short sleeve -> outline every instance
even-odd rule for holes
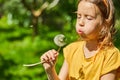
[[[63,50],[65,60],[68,62],[69,61],[68,54],[69,52],[67,48],[65,47]]]
[[[64,57],[68,63],[69,65],[71,61],[74,54],[78,48],[83,46],[84,42],[82,41],[76,41],[78,42],[74,42],[66,46],[63,50]]]
[[[108,52],[104,54],[107,54],[105,59],[104,62],[102,72],[101,74],[103,75],[110,72],[114,70],[117,70],[120,66],[120,53],[118,49],[113,49],[109,51],[106,51]]]
[[[70,63],[73,53],[72,52],[72,48],[71,50],[72,46],[71,45],[67,45],[69,46],[66,46],[63,50],[65,60],[69,63],[68,64]]]

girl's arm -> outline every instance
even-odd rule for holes
[[[100,80],[116,80],[116,71],[114,70],[115,71],[111,71],[111,72],[106,74],[102,76]]]
[[[59,73],[59,76],[60,80],[66,80],[68,77],[68,64],[66,60],[65,59],[61,69]]]
[[[41,56],[41,61],[43,62],[43,66],[46,72],[48,79],[49,80],[66,80],[68,72],[68,66],[66,61],[64,61],[62,68],[61,68],[59,76],[57,74],[55,68],[55,66],[58,54],[60,54],[55,50],[50,50],[46,52]]]
[[[55,68],[47,70],[46,71],[46,75],[47,73],[48,80],[60,80],[56,72]]]
[[[55,70],[55,68],[47,70],[46,71],[48,78],[48,80],[66,80],[68,76],[68,65],[66,61],[65,59],[61,69],[59,73],[59,77],[57,74]]]

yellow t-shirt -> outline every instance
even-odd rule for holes
[[[72,43],[66,47],[65,47],[63,51],[64,51],[64,56],[67,62],[68,62],[69,68],[69,79],[67,80],[100,80],[100,77],[105,74],[114,70],[115,70],[119,71],[116,75],[120,77],[120,57],[120,53],[118,49],[114,47],[106,49],[107,50],[102,50],[100,51],[95,55],[89,58],[85,58],[83,51],[83,45],[86,43],[83,41],[78,41],[73,43]],[[119,80],[118,78],[117,80]],[[119,67],[119,70],[118,69]]]

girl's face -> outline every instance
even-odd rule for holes
[[[101,29],[102,21],[103,21],[101,15],[101,13],[97,6],[95,4],[85,1],[81,1],[78,5],[77,18],[76,27],[76,31],[83,39],[88,40],[96,40],[98,38],[100,29]]]

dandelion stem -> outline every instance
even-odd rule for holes
[[[23,66],[30,67],[34,66],[45,63],[43,62],[36,62],[38,63],[28,64],[23,64]],[[57,51],[59,52],[61,49],[61,47],[59,47]]]
[[[27,64],[23,64],[23,66],[29,66],[27,67],[33,66],[40,65],[38,64],[43,64],[45,62],[37,62],[39,63]]]
[[[61,48],[60,46],[57,51],[58,53],[61,49]]]

